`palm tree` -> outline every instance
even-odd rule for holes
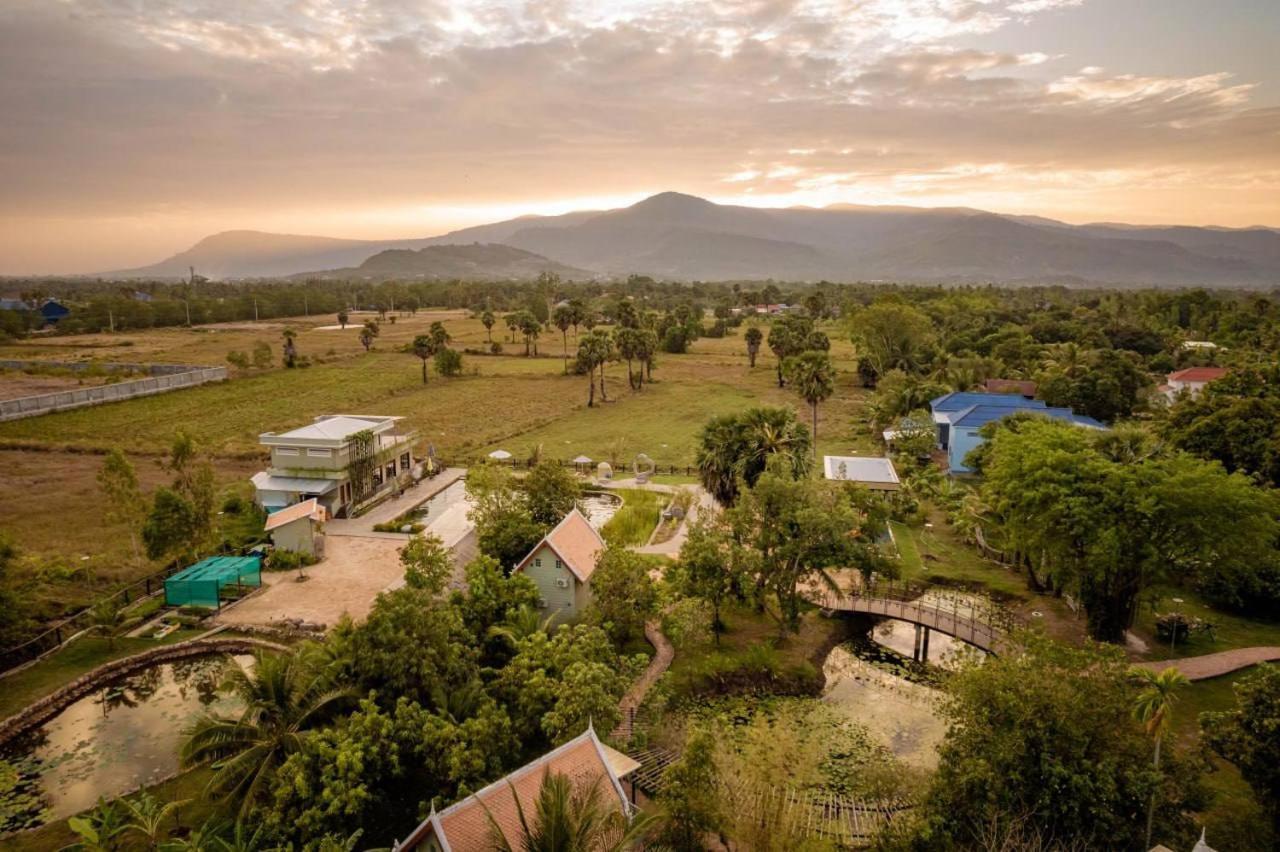
[[[342,330],[345,330],[345,327],[349,319],[349,315],[346,309],[340,309],[337,315],[337,319]]]
[[[420,358],[422,365],[422,378],[424,385],[428,383],[428,378],[427,361],[436,353],[437,349],[433,338],[429,335],[416,335],[412,343],[412,350],[415,355]]]
[[[568,358],[567,353],[567,330],[573,323],[573,312],[570,306],[566,305],[557,306],[552,315],[552,321],[556,328],[562,332],[563,360],[563,372],[567,375],[568,370],[567,367]]]
[[[140,618],[128,616],[123,608],[113,599],[108,599],[97,604],[90,611],[89,619],[90,625],[89,632],[106,637],[109,650],[114,650],[117,637],[120,631],[138,622]]]
[[[621,809],[614,809],[604,799],[599,778],[590,786],[577,789],[567,775],[548,772],[543,777],[535,807],[534,821],[530,823],[513,785],[511,790],[516,806],[520,829],[515,845],[507,838],[486,806],[482,805],[490,826],[490,841],[495,852],[616,852],[637,847],[642,835],[653,826],[654,817],[641,815],[628,820]]]
[[[1154,741],[1154,767],[1158,772],[1160,765],[1162,739],[1172,727],[1174,707],[1177,701],[1176,690],[1190,682],[1178,669],[1172,667],[1166,668],[1157,674],[1147,669],[1134,667],[1133,672],[1134,676],[1144,688],[1135,699],[1133,713],[1136,720],[1142,723],[1147,733]],[[1144,848],[1150,848],[1156,795],[1153,790],[1148,809]]]
[[[166,833],[168,823],[181,806],[191,800],[187,799],[167,802],[162,802],[147,793],[143,793],[135,800],[123,799],[123,804],[129,820],[123,831],[123,835],[136,835],[146,849],[154,850],[160,848],[162,836]]]
[[[239,804],[242,816],[263,795],[280,764],[299,749],[309,733],[331,720],[334,715],[358,697],[355,689],[334,687],[328,674],[317,674],[298,654],[257,654],[252,674],[237,666],[232,668],[225,684],[245,705],[239,718],[203,714],[187,730],[179,758],[184,768],[210,764],[216,770],[205,792]]]
[[[360,341],[366,352],[369,351],[375,338],[378,336],[380,330],[378,324],[371,319],[366,321],[359,334]]]
[[[764,336],[759,327],[753,325],[747,329],[744,336],[746,344],[750,367],[754,368],[756,361]]]
[[[834,392],[834,369],[830,358],[825,352],[810,350],[787,360],[786,373],[796,392],[811,406],[813,430],[813,458],[816,465],[818,430],[818,404],[830,397]]]
[[[293,329],[286,329],[281,333],[284,340],[283,349],[283,359],[285,367],[290,368],[295,366],[297,351],[295,341],[297,334]]]
[[[496,317],[491,310],[486,309],[482,314],[481,321],[486,330],[487,342],[492,344],[491,330],[496,321]]]

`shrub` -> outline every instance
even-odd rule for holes
[[[503,354],[503,347],[501,343],[497,341],[493,341],[490,347],[490,352],[495,355]]]
[[[271,571],[278,571],[297,570],[303,567],[315,564],[317,560],[313,555],[281,548],[276,548],[269,553],[264,564],[265,569]]]
[[[453,377],[458,375],[462,372],[463,364],[462,354],[456,350],[444,348],[436,353],[434,360],[437,372],[443,377]]]

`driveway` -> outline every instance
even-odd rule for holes
[[[306,581],[296,582],[297,572],[262,572],[263,589],[215,617],[215,623],[234,625],[268,625],[286,618],[297,619],[332,627],[344,613],[359,621],[367,617],[377,594],[403,578],[397,550],[404,544],[405,537],[326,536],[325,558],[318,564],[305,569]]]

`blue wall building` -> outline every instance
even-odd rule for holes
[[[1049,407],[1044,401],[1028,399],[1019,395],[970,392],[952,392],[931,401],[930,406],[937,432],[938,447],[947,452],[949,473],[955,474],[972,472],[964,463],[967,454],[985,441],[978,431],[987,424],[1021,412],[1040,415],[1086,428],[1105,429],[1104,425],[1093,418],[1076,414],[1069,408]]]

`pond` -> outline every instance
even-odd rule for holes
[[[607,492],[595,491],[585,491],[579,502],[579,506],[588,520],[595,529],[599,530],[616,514],[623,504],[623,500],[618,495]]]
[[[936,709],[941,692],[909,675],[910,659],[887,662],[896,656],[878,651],[877,644],[863,640],[843,644],[830,651],[823,668],[826,682],[822,700],[840,713],[864,726],[873,738],[885,746],[902,762],[916,768],[930,770],[937,767],[937,750],[945,732],[945,724]]]
[[[0,833],[37,826],[91,808],[100,796],[109,800],[172,775],[178,768],[178,752],[184,727],[200,712],[234,714],[240,702],[218,691],[229,662],[225,656],[214,655],[163,664],[123,678],[73,703],[44,725],[10,742],[0,749],[0,759],[17,768],[17,777],[4,784],[4,764],[0,764]],[[235,656],[236,665],[252,665],[252,655]]]

